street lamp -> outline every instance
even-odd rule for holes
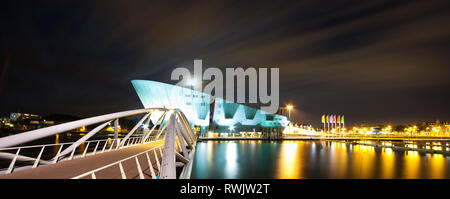
[[[289,118],[291,118],[291,115],[290,115],[292,108],[293,110],[293,105],[288,104],[286,107],[286,109],[287,109],[289,114]]]

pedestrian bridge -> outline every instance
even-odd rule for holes
[[[126,111],[98,116],[61,124],[0,138],[0,159],[7,163],[0,171],[0,179],[43,179],[47,178],[54,179],[95,179],[99,178],[112,179],[164,179],[189,178],[197,138],[183,113],[177,109],[155,108]],[[54,144],[34,145],[28,146],[23,144],[36,140],[77,129],[89,125],[99,125],[93,129],[75,142]],[[118,138],[119,119],[138,115],[144,115],[123,138]],[[114,137],[102,140],[88,140],[104,128],[114,122]],[[152,115],[157,116],[157,121],[150,130],[149,127]],[[143,134],[137,134],[137,129],[144,126]]]

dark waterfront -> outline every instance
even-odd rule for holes
[[[209,141],[199,142],[196,149],[195,160],[193,166],[191,178],[269,178],[292,179],[319,178],[372,179],[415,179],[420,178],[433,179],[450,178],[450,157],[439,154],[422,154],[416,151],[395,151],[390,148],[384,148],[346,143],[335,141],[260,141],[248,140],[246,141]],[[449,150],[448,142],[438,142],[428,143],[417,142],[413,145],[421,145],[428,144],[440,150]],[[384,142],[384,144],[405,145],[404,143]]]

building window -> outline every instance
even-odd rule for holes
[[[275,118],[274,117],[273,115],[266,115],[266,120],[271,121]]]

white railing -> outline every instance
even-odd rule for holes
[[[109,114],[89,118],[66,123],[0,138],[0,159],[12,160],[8,167],[3,169],[0,174],[9,174],[13,172],[31,168],[35,168],[42,165],[54,164],[63,161],[69,161],[73,159],[85,157],[89,155],[93,155],[136,145],[143,144],[157,140],[164,139],[164,152],[161,151],[161,168],[160,172],[161,178],[177,178],[176,167],[183,166],[183,171],[181,177],[186,178],[190,172],[185,169],[190,168],[192,163],[192,158],[196,143],[196,137],[190,125],[182,112],[176,109],[156,108],[149,109],[140,109]],[[100,124],[75,142],[28,146],[16,146],[18,145],[82,127],[100,123]],[[118,138],[119,119],[130,116],[144,114],[137,124],[121,139]],[[103,129],[114,120],[114,135],[115,139],[95,140],[87,140]],[[148,128],[151,120],[151,115],[157,112],[161,113],[151,129]],[[36,155],[31,156],[26,156],[22,152],[23,150],[35,148]],[[44,150],[50,148],[54,150],[51,154],[52,158],[43,158]],[[142,124],[143,126],[143,134],[137,137],[131,137]],[[18,160],[23,165],[17,166]]]
[[[140,156],[144,156],[145,159],[149,169],[150,175],[152,179],[156,179],[158,175],[157,175],[160,170],[161,172],[161,165],[159,161],[159,158],[157,154],[159,153],[162,158],[162,145],[159,146],[155,147],[145,151],[129,157],[123,159],[107,165],[93,170],[82,174],[72,178],[73,179],[79,179],[84,178],[89,176],[92,179],[97,179],[96,173],[110,168],[116,165],[118,166],[118,168],[117,172],[120,172],[121,175],[120,175],[122,179],[127,179],[127,175],[123,167],[123,163],[128,160],[135,159],[136,164],[136,168],[135,168],[138,174],[140,179],[145,179],[144,174],[144,170],[138,158]],[[156,165],[158,170],[156,172],[154,169],[151,158],[152,154],[153,156],[154,161],[155,159]]]
[[[95,140],[89,140],[82,143],[78,146],[73,148],[69,156],[62,158],[57,158],[49,159],[43,157],[59,157],[60,152],[71,145],[76,142],[69,142],[54,144],[36,145],[4,148],[0,149],[0,158],[7,159],[12,159],[8,167],[0,170],[0,174],[10,174],[13,170],[18,171],[31,168],[36,168],[42,165],[54,164],[55,163],[79,158],[111,151],[117,150],[121,139],[115,139],[107,138],[109,139]],[[143,137],[135,137],[129,138],[127,142],[120,148],[125,148],[144,143],[149,143],[156,140],[156,136],[150,136],[143,141]],[[26,164],[15,169],[15,165],[18,160]],[[33,151],[26,154],[26,156],[20,153],[27,149]],[[11,153],[6,153],[9,151],[13,151],[14,156],[11,156]],[[30,158],[35,157],[37,158]]]

